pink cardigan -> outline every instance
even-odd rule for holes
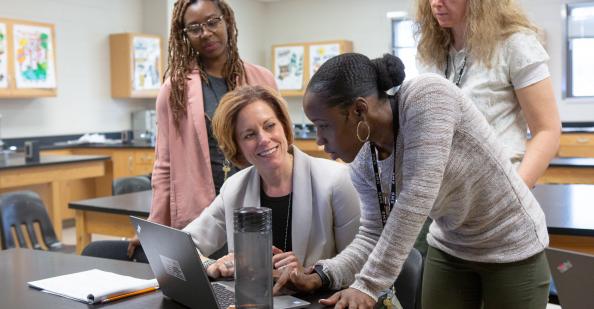
[[[212,177],[206,127],[204,113],[203,93],[199,71],[194,69],[188,76],[187,87],[187,114],[180,122],[180,131],[176,130],[171,112],[169,99],[171,88],[170,80],[166,81],[159,93],[156,104],[157,120],[157,138],[155,150],[156,158],[153,169],[152,178],[153,197],[149,220],[158,223],[180,229],[196,218],[215,199],[215,191]],[[268,86],[277,89],[273,76],[270,71],[262,67],[250,64],[244,62],[247,84]]]

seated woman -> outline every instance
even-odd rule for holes
[[[219,194],[210,206],[184,229],[191,234],[200,253],[206,257],[228,243],[229,251],[233,252],[233,210],[243,207],[267,207],[272,209],[274,257],[273,264],[276,269],[283,267],[298,268],[311,265],[321,259],[331,258],[341,251],[352,241],[358,230],[360,213],[358,196],[350,180],[347,166],[333,161],[312,157],[302,152],[293,145],[293,132],[285,101],[273,91],[259,86],[246,86],[233,91],[223,97],[213,116],[213,132],[225,157],[236,166],[247,167],[230,177],[223,185]],[[233,256],[229,254],[216,261],[210,260],[203,261],[209,274],[212,278],[233,276]]]

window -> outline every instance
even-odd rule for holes
[[[594,97],[594,67],[594,28],[594,2],[587,3],[567,4],[567,73],[566,77],[567,85],[566,93],[568,97]]]
[[[417,43],[414,38],[413,21],[405,17],[399,17],[397,18],[392,18],[392,54],[396,55],[402,60],[405,66],[405,71],[407,79],[417,76],[418,72],[416,66]]]

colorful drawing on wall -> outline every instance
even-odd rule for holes
[[[0,88],[8,88],[8,76],[7,55],[7,37],[6,24],[0,22]]]
[[[330,44],[310,45],[309,48],[310,62],[309,60],[310,68],[309,66],[310,78],[311,78],[321,65],[329,59],[340,54],[340,45],[336,43],[334,44]]]
[[[161,56],[160,41],[158,38],[139,37],[134,37],[133,42],[134,79],[133,82],[133,86],[135,90],[152,90],[159,89],[161,84],[159,72],[159,61]]]
[[[304,46],[287,46],[283,47],[278,47],[274,48],[274,61],[275,65],[274,70],[274,74],[279,90],[299,90],[303,88],[304,64]]]
[[[15,24],[13,28],[14,38],[15,71],[16,83],[16,88],[56,88],[53,38],[51,28],[39,26],[21,25]]]

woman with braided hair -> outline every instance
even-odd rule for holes
[[[536,200],[516,170],[485,118],[454,84],[436,74],[424,74],[403,83],[404,67],[400,59],[391,55],[372,60],[361,54],[343,54],[325,62],[309,82],[303,104],[305,113],[317,128],[317,143],[334,157],[350,163],[351,180],[361,199],[361,227],[353,242],[334,258],[318,261],[312,271],[289,270],[280,275],[275,290],[288,283],[301,290],[313,290],[324,286],[335,290],[347,288],[320,302],[340,308],[373,308],[379,296],[393,285],[427,216],[434,220],[427,237],[429,247],[423,275],[422,304],[423,309],[441,308],[545,308],[548,300],[549,268],[543,251],[549,242],[544,214]]]
[[[149,220],[176,228],[182,228],[198,216],[214,199],[225,178],[233,172],[228,164],[224,164],[224,158],[212,133],[211,120],[219,101],[226,93],[243,85],[261,85],[277,89],[272,73],[265,68],[242,61],[238,54],[237,41],[238,32],[233,10],[224,0],[178,0],[174,6],[172,17],[169,44],[169,59],[165,80],[157,99],[157,126],[156,159],[152,175],[153,197]],[[132,256],[135,248],[139,243],[137,239],[133,239],[128,247],[128,255]]]

